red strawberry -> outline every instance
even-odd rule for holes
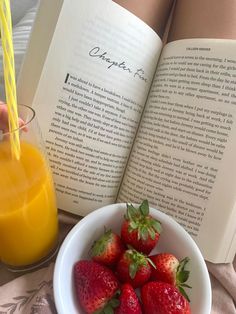
[[[155,281],[156,282],[149,282],[144,285],[141,289],[141,299],[143,303],[144,311],[145,314],[191,314],[190,306],[189,303],[183,295],[179,291],[176,287],[167,283]]]
[[[132,205],[127,204],[127,212],[125,216],[125,219],[122,225],[121,230],[121,237],[124,243],[131,246],[137,250],[146,254],[149,254],[156,244],[159,238],[161,230],[161,226],[160,222],[154,219],[149,213],[149,205],[147,200],[144,200],[140,206],[136,208]]]
[[[97,240],[93,243],[91,250],[91,255],[93,260],[104,264],[110,266],[114,265],[117,262],[124,250],[124,247],[120,238],[117,234],[114,233],[110,230],[108,230]]]
[[[78,299],[79,303],[85,312],[89,314],[101,309],[108,308],[112,307],[113,300],[112,298],[118,289],[119,285],[117,278],[109,268],[96,262],[92,261],[85,260],[81,260],[76,263],[74,267],[74,279],[75,285],[76,295]],[[118,306],[117,302],[115,306]]]
[[[142,314],[142,311],[140,303],[138,298],[133,287],[128,283],[126,283],[122,285],[121,290],[121,294],[119,298],[119,302],[120,302],[119,306],[116,308],[115,313],[116,314]]]
[[[184,287],[186,287],[191,288],[184,282],[186,282],[189,276],[189,271],[186,270],[185,267],[189,260],[188,256],[181,261],[180,262],[173,254],[167,253],[161,253],[149,257],[152,261],[155,266],[150,270],[152,271],[151,275],[151,279],[154,280],[165,282],[173,285],[177,287],[184,296],[188,299],[188,297],[185,291],[184,292]]]
[[[125,283],[129,283],[135,288],[142,286],[143,284],[149,280],[151,273],[151,267],[149,259],[143,254],[133,249],[127,249],[122,255],[120,259],[117,264],[116,269],[117,275],[120,281]]]

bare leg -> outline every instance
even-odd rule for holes
[[[148,25],[162,38],[165,28],[174,0],[112,0],[119,4],[134,14],[141,19]]]
[[[178,0],[176,4],[175,10],[169,35],[168,41],[187,38],[213,38],[236,39],[236,0]]]

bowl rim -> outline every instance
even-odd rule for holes
[[[60,290],[60,268],[63,263],[66,249],[68,244],[76,235],[79,229],[80,229],[89,221],[91,216],[98,215],[102,212],[108,208],[122,208],[126,207],[127,203],[115,203],[113,204],[105,205],[91,212],[85,216],[74,225],[65,237],[59,249],[57,257],[55,262],[53,274],[53,290],[54,300],[58,314],[62,313],[60,312],[64,307],[62,300]],[[199,248],[194,240],[186,230],[172,217],[156,208],[150,206],[150,211],[157,211],[160,220],[168,220],[168,224],[173,225],[178,229],[178,232],[182,233],[191,243],[196,254],[198,258],[201,263],[201,271],[205,279],[203,284],[206,294],[207,292],[206,299],[205,310],[204,314],[211,314],[212,296],[211,283],[209,273],[205,261]],[[135,206],[139,206],[139,204],[131,203]]]

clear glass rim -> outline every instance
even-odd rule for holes
[[[1,136],[6,136],[14,133],[18,131],[18,132],[22,130],[26,127],[32,122],[35,117],[36,114],[34,109],[31,107],[27,105],[19,104],[17,109],[21,108],[25,108],[29,109],[28,113],[29,112],[31,113],[29,119],[25,121],[24,120],[24,124],[22,126],[10,131],[4,132],[2,130],[2,134],[0,129],[0,132]],[[21,118],[20,115],[19,118]],[[19,113],[19,110],[18,111]]]

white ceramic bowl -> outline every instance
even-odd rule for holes
[[[122,219],[126,210],[126,204],[113,204],[101,208],[92,212],[75,225],[65,239],[59,251],[55,266],[53,284],[55,302],[58,314],[84,314],[76,301],[73,282],[73,266],[77,260],[88,258],[88,251],[94,240],[98,238],[104,231],[104,226],[111,228],[115,232],[119,233]],[[191,302],[191,308],[192,314],[210,314],[211,304],[211,286],[208,271],[204,260],[196,244],[187,232],[177,223],[167,215],[151,207],[150,212],[152,216],[161,221],[163,229],[157,247],[151,254],[159,251],[166,252],[171,252],[181,259],[189,255],[190,261],[188,268],[190,272],[188,283],[193,289],[187,289]]]

